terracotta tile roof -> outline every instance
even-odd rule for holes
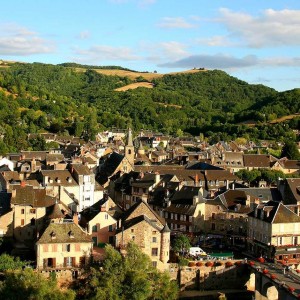
[[[275,162],[277,159],[271,155],[257,154],[244,154],[244,166],[247,167],[265,168],[269,168],[271,166],[271,162]]]
[[[11,203],[15,205],[30,205],[33,207],[48,207],[52,205],[56,202],[56,198],[46,195],[46,190],[44,189],[38,189],[34,188],[31,186],[14,186],[15,193],[15,197],[12,192]]]
[[[283,223],[300,223],[300,216],[297,215],[281,202],[269,201],[267,204],[258,206],[257,209],[248,214],[248,216],[256,218],[266,222],[274,224]]]
[[[90,170],[86,165],[78,164],[72,164],[71,167],[72,168],[80,175],[91,175],[91,171]]]
[[[65,155],[56,153],[54,154],[48,154],[50,153],[46,154],[46,161],[48,162],[52,161],[50,162],[59,162],[64,161],[64,156]]]
[[[285,198],[284,200],[286,204],[290,204],[294,203],[295,204],[300,202],[300,178],[287,178],[286,181],[287,186],[286,189],[291,193],[286,193]]]
[[[52,208],[51,206],[51,211],[48,215],[48,218],[51,219],[58,219],[62,218],[62,220],[65,216],[62,212],[61,208],[58,203],[55,203]]]
[[[64,243],[92,243],[92,240],[90,235],[89,235],[80,228],[80,226],[74,223],[70,222],[66,223],[50,223],[49,225],[41,236],[39,240],[38,239],[37,244],[43,244]]]
[[[206,179],[209,180],[230,180],[232,181],[240,179],[237,176],[226,170],[206,170],[205,173]]]
[[[0,173],[2,174],[2,175],[6,181],[19,181],[20,179],[19,173],[16,171],[5,171]]]
[[[71,174],[68,170],[42,170],[41,173],[43,177],[47,176],[49,178],[48,179],[45,183],[49,186],[60,186],[58,185],[65,186],[74,186],[78,185],[76,181],[73,178]]]
[[[123,227],[123,230],[127,230],[139,223],[144,222],[148,223],[149,225],[160,232],[161,231],[165,228],[165,225],[162,229],[161,226],[158,226],[158,223],[150,219],[145,215],[141,215],[134,218],[127,220],[123,223],[121,228],[116,231],[116,233],[118,233],[122,232],[122,229]],[[159,225],[161,225],[160,223]]]
[[[167,212],[183,214],[191,216],[193,216],[195,212],[196,206],[197,205],[181,204],[171,204],[170,206],[165,208],[164,211]]]
[[[284,167],[284,168],[289,169],[295,169],[300,171],[300,161],[298,160],[286,160],[283,162],[282,163]]]

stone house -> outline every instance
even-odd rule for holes
[[[90,235],[83,231],[80,226],[72,222],[54,222],[49,224],[36,243],[36,255],[37,269],[42,270],[75,269],[84,267],[89,261],[92,251],[93,243]]]
[[[281,202],[270,201],[270,202],[258,206],[255,210],[248,214],[249,221],[248,230],[248,238],[249,248],[256,256],[266,256],[271,259],[276,259],[277,261],[286,263],[289,265],[294,265],[298,267],[300,263],[300,235],[299,231],[300,227],[300,217]]]
[[[115,237],[117,225],[116,212],[115,207],[109,207],[109,200],[104,198],[98,201],[93,205],[91,207],[87,208],[80,213],[79,223],[87,232],[91,237],[93,241],[93,256],[95,257],[99,255],[100,249],[104,248],[105,244],[115,245]]]
[[[132,241],[138,245],[144,253],[150,257],[154,266],[161,270],[167,269],[170,252],[170,231],[163,218],[162,218],[153,211],[147,203],[141,200],[137,200],[139,201],[123,214],[119,220],[118,227],[116,234],[116,246],[120,248],[121,250],[125,248],[128,243]]]

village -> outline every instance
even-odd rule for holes
[[[9,154],[0,159],[0,236],[11,250],[11,254],[34,262],[34,269],[44,273],[57,272],[58,276],[76,277],[91,258],[95,261],[103,259],[105,245],[109,244],[123,253],[130,241],[136,243],[140,249],[150,257],[153,265],[160,270],[170,271],[174,266],[172,246],[172,240],[181,234],[188,236],[194,246],[204,245],[222,251],[223,248],[246,253],[270,261],[287,265],[296,270],[300,269],[300,162],[276,157],[269,154],[245,154],[250,151],[259,152],[270,145],[250,143],[244,144],[220,142],[214,145],[209,145],[194,138],[174,138],[142,130],[134,136],[131,130],[114,129],[98,134],[96,141],[85,142],[76,137],[42,134],[47,142],[57,141],[61,148],[45,151],[24,151]],[[236,174],[239,170],[259,170],[264,169],[280,171],[291,178],[277,178],[275,185],[262,180],[253,185],[240,179]]]

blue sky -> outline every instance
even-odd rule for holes
[[[105,66],[116,65],[140,71],[166,73],[202,67],[209,69],[219,69],[250,83],[260,83],[274,88],[279,91],[287,90],[300,87],[300,0],[229,0],[225,1],[219,0],[204,1],[198,0],[25,0],[1,1],[0,36],[0,59],[27,62],[39,62],[55,64],[67,62]]]

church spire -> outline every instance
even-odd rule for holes
[[[127,143],[126,147],[127,146],[133,146],[132,132],[130,127],[128,130]]]

